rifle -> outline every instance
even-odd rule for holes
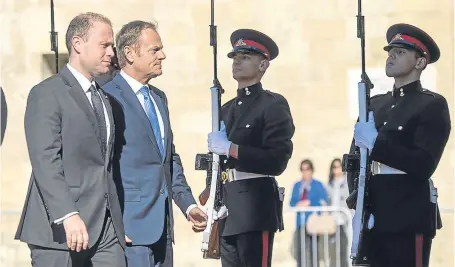
[[[348,207],[355,210],[353,221],[353,234],[350,258],[351,257],[353,266],[369,266],[368,258],[366,253],[368,249],[370,233],[368,229],[367,224],[370,214],[368,210],[368,194],[366,189],[371,173],[371,161],[369,156],[368,149],[360,148],[353,154],[347,154],[343,155],[343,171],[352,172],[356,177],[354,183],[354,189],[346,200]],[[367,122],[370,109],[370,90],[374,87],[365,71],[365,40],[364,17],[361,11],[361,0],[358,0],[357,31],[357,36],[361,41],[361,80],[358,84],[359,106],[359,122]]]
[[[207,209],[207,226],[203,233],[202,248],[203,258],[220,259],[219,221],[214,221],[213,215],[219,210],[222,205],[221,186],[221,180],[222,164],[219,155],[212,153],[205,154],[197,154],[195,168],[197,170],[207,170],[206,187],[199,197],[200,205],[205,205]],[[211,92],[212,114],[212,131],[219,131],[221,118],[221,96],[224,91],[219,82],[217,76],[217,56],[216,27],[214,24],[214,0],[211,0],[211,14],[210,37],[210,44],[213,48],[214,62],[214,78],[212,87],[210,88]]]
[[[51,30],[50,34],[51,48],[51,52],[52,50],[55,54],[55,60],[56,72],[57,74],[59,70],[58,63],[58,34],[59,33],[55,32],[54,18],[54,4],[53,0],[50,1],[51,19]]]

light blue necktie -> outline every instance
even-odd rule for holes
[[[149,120],[155,136],[161,155],[163,158],[165,157],[164,150],[160,128],[156,110],[154,105],[151,99],[148,86],[143,86],[140,90],[144,97],[144,105],[147,116]],[[166,181],[164,191],[166,197],[168,194]]]
[[[164,158],[164,148],[163,146],[161,132],[156,110],[154,105],[150,97],[151,97],[149,93],[149,89],[147,86],[143,86],[140,90],[144,97],[145,110],[148,118],[150,122],[152,128],[162,157]]]

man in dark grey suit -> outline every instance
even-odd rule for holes
[[[167,98],[164,92],[148,84],[151,79],[162,74],[161,64],[165,57],[162,43],[155,24],[141,21],[133,21],[123,26],[116,38],[118,60],[122,70],[103,89],[114,97],[113,106],[114,119],[116,124],[116,132],[114,173],[120,173],[122,182],[119,196],[124,207],[124,221],[127,245],[125,250],[128,266],[135,267],[173,267],[172,243],[174,239],[173,230],[173,199],[188,220],[192,222],[194,231],[203,231],[206,226],[206,214],[198,208],[185,178],[180,158],[174,146],[172,130],[170,124]]]
[[[96,13],[85,13],[77,16],[70,22],[66,35],[66,42],[69,53],[69,63],[57,74],[33,87],[28,96],[25,118],[25,133],[32,169],[32,173],[23,211],[15,238],[28,244],[31,250],[32,265],[36,267],[125,267],[123,248],[125,244],[121,210],[112,173],[112,163],[114,132],[114,123],[110,100],[93,80],[94,77],[107,72],[113,53],[113,36],[112,25],[108,18]]]

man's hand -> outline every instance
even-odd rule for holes
[[[310,200],[306,199],[307,200],[302,200],[297,203],[297,206],[302,207],[306,207],[310,206],[311,203]]]
[[[89,238],[87,230],[85,224],[78,214],[76,214],[66,219],[65,219],[63,223],[66,235],[67,243],[68,248],[74,251],[80,252],[82,249],[85,250],[88,248]]]
[[[220,131],[208,133],[208,150],[213,153],[220,155],[222,155],[229,156],[229,152],[230,148],[232,142],[229,141],[227,137],[226,129],[225,125],[223,121],[221,121],[221,124]]]
[[[357,124],[356,122],[354,133],[355,145],[361,148],[369,149],[370,151],[373,149],[374,145],[376,139],[378,134],[377,130],[375,126],[374,116],[372,111],[369,112],[369,117],[368,122],[362,123],[358,122]]]
[[[132,243],[132,241],[129,237],[125,235],[125,239],[126,243]]]
[[[199,232],[204,231],[207,225],[207,216],[200,208],[196,207],[190,210],[188,218],[193,224],[192,228],[194,232]]]

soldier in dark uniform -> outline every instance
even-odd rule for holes
[[[354,132],[355,146],[369,149],[371,158],[373,175],[367,185],[369,204],[369,209],[372,214],[369,221],[371,237],[369,256],[372,267],[428,267],[431,244],[437,228],[441,228],[437,205],[431,193],[431,177],[437,167],[449,136],[451,125],[447,101],[443,96],[421,87],[420,77],[427,65],[435,62],[439,59],[440,53],[438,46],[429,35],[417,27],[406,24],[397,24],[390,27],[387,32],[388,45],[383,49],[389,53],[385,69],[388,77],[393,77],[395,82],[392,92],[371,98],[371,111],[368,123],[357,123]],[[352,189],[352,179],[349,183]]]
[[[271,61],[278,56],[279,49],[273,40],[264,34],[254,30],[241,29],[234,32],[231,36],[231,42],[234,48],[227,56],[233,59],[232,71],[233,77],[238,83],[237,97],[227,102],[222,108],[222,116],[223,123],[220,131],[209,133],[208,142],[209,151],[227,157],[227,161],[224,165],[228,178],[223,185],[223,199],[227,212],[227,216],[224,220],[224,228],[221,226],[221,259],[223,267],[266,267],[271,265],[273,241],[275,232],[283,229],[282,212],[283,189],[278,187],[275,177],[283,173],[292,154],[293,146],[291,139],[295,130],[289,106],[285,98],[278,94],[265,90],[260,82]],[[226,215],[218,214],[221,219]]]

